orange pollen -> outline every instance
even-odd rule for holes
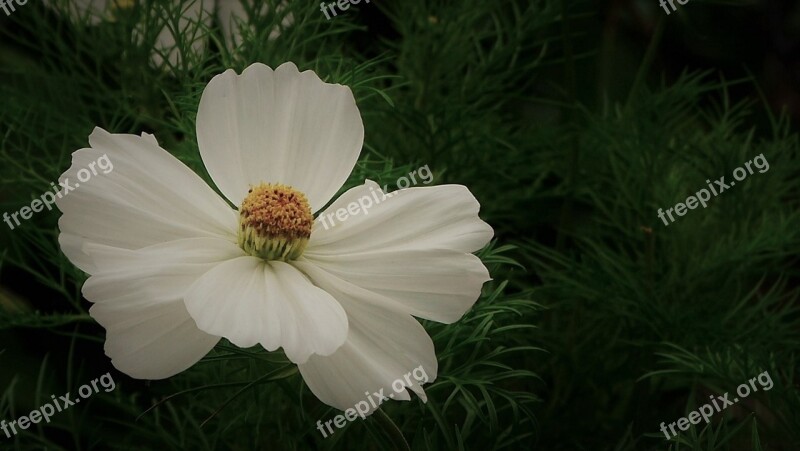
[[[239,245],[249,254],[269,260],[293,260],[301,255],[310,237],[313,224],[313,217],[306,195],[286,185],[263,183],[252,187],[240,206],[238,238]]]

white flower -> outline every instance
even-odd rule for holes
[[[161,16],[179,12],[178,24],[166,23],[157,36],[151,57],[152,63],[159,68],[167,61],[173,66],[178,65],[182,58],[177,41],[182,39],[196,55],[201,55],[208,44],[205,31],[210,27],[215,13],[221,27],[225,44],[230,52],[242,45],[242,29],[249,26],[248,9],[258,14],[267,14],[269,10],[268,2],[257,3],[252,0],[173,0],[170,7],[177,10],[169,11],[162,8],[154,8],[151,12]],[[58,11],[65,11],[72,20],[78,22],[86,21],[90,24],[96,25],[104,21],[113,21],[120,10],[133,8],[138,0],[45,0]],[[280,35],[281,29],[290,26],[293,22],[293,15],[290,13],[283,16],[281,24],[270,32],[269,38],[273,39]],[[135,32],[135,40],[142,40],[142,30],[140,26]],[[285,2],[281,2],[277,9],[278,15],[285,6]],[[256,31],[251,28],[250,32]]]
[[[89,276],[82,293],[93,305],[89,313],[107,330],[105,350],[117,369],[137,379],[165,379],[190,367],[210,351],[222,336],[240,348],[260,345],[270,351],[282,348],[319,400],[343,410],[364,399],[366,391],[392,393],[391,383],[421,365],[432,382],[438,374],[433,342],[414,316],[450,324],[458,320],[475,302],[490,274],[474,254],[492,238],[493,230],[478,217],[479,203],[463,185],[408,188],[327,230],[312,219],[312,212],[320,212],[346,181],[359,156],[364,136],[363,123],[350,88],[324,82],[312,71],[299,72],[294,64],[286,63],[274,70],[257,62],[238,75],[231,69],[213,78],[202,95],[197,118],[197,136],[201,157],[216,186],[238,210],[233,208],[192,171],[160,147],[152,136],[111,134],[97,127],[88,139],[91,146],[74,152],[71,167],[60,179],[76,180],[76,172],[106,153],[115,170],[78,187],[56,202],[61,211],[59,244],[69,259]],[[376,182],[368,181],[347,191],[321,213],[333,212],[364,196],[383,196]],[[404,385],[426,400],[421,384],[412,380]],[[411,399],[405,389],[393,399]]]

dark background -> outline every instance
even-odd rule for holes
[[[413,449],[672,450],[800,450],[800,402],[796,356],[800,327],[797,309],[800,192],[797,129],[800,119],[800,3],[792,1],[690,1],[668,16],[655,1],[386,1],[356,8],[330,23],[314,5],[296,4],[296,15],[311,17],[303,32],[250,48],[245,60],[276,64],[287,59],[338,78],[337,63],[356,68],[374,61],[355,89],[368,131],[364,161],[351,181],[368,176],[386,182],[428,163],[441,183],[462,183],[482,202],[481,216],[495,228],[497,242],[481,254],[494,277],[472,314],[452,327],[425,323],[436,343],[442,366],[428,406],[415,402],[386,406]],[[0,449],[393,449],[373,419],[351,425],[334,439],[321,440],[310,425],[335,413],[310,395],[296,375],[236,397],[234,389],[208,389],[177,398],[138,418],[148,407],[175,393],[224,381],[247,381],[281,363],[281,358],[246,369],[206,365],[163,383],[136,381],[114,371],[102,350],[104,331],[85,314],[90,304],[79,296],[84,276],[66,261],[55,242],[58,213],[40,214],[19,230],[0,230],[0,420],[19,417],[48,399],[111,371],[119,388],[57,418],[53,424],[8,441],[0,434]],[[184,161],[202,173],[191,134],[197,91],[225,61],[212,58],[205,67],[168,77],[147,69],[146,56],[121,50],[110,25],[86,32],[31,1],[10,17],[0,14],[0,211],[15,211],[46,187],[27,170],[54,181],[95,124],[123,132],[156,131]],[[680,443],[665,441],[657,429],[764,371],[769,371],[776,385],[680,436]],[[656,217],[656,209],[669,207],[762,152],[771,167],[666,228]],[[232,398],[232,403],[205,427],[199,424]],[[76,72],[78,66],[100,68],[95,79]],[[179,115],[168,108],[162,94],[178,101]],[[280,45],[302,37],[310,42],[301,48]],[[369,93],[379,89],[392,99],[392,106]],[[486,317],[493,319],[479,335],[474,334]]]

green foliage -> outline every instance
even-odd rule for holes
[[[164,147],[211,183],[197,150],[195,117],[202,89],[213,76],[229,68],[239,71],[256,60],[274,66],[288,60],[353,89],[365,122],[366,138],[360,161],[342,191],[369,178],[393,189],[396,179],[427,163],[437,184],[466,184],[481,202],[481,217],[494,227],[497,238],[479,254],[493,276],[473,309],[454,325],[422,322],[436,346],[440,378],[426,388],[429,401],[391,402],[382,408],[413,449],[678,450],[791,450],[800,447],[798,252],[800,248],[800,165],[798,136],[789,116],[772,112],[753,77],[725,77],[714,71],[663,72],[656,61],[667,17],[659,19],[649,44],[636,49],[638,69],[611,75],[614,42],[588,3],[562,0],[407,0],[364,3],[327,21],[316,3],[292,2],[258,18],[239,49],[227,51],[217,23],[191,31],[208,37],[207,51],[197,56],[186,42],[179,42],[180,63],[159,69],[150,64],[153,41],[164,26],[176,27],[183,4],[148,0],[100,25],[68,20],[40,3],[30,2],[0,24],[0,211],[14,212],[50,188],[95,126],[118,133],[153,133]],[[280,352],[238,348],[224,341],[192,369],[165,381],[142,382],[113,371],[103,352],[104,331],[90,317],[80,289],[86,277],[65,258],[58,245],[57,211],[39,213],[13,231],[0,227],[0,419],[13,419],[111,370],[118,387],[8,440],[0,433],[1,449],[393,449],[380,415],[353,422],[324,440],[315,426],[339,413],[312,396],[296,369]],[[776,384],[666,442],[658,428],[692,412],[711,395],[727,392],[767,370]],[[666,226],[656,215],[699,191],[762,153],[770,170],[754,174]],[[295,19],[276,38],[269,35],[288,14]],[[702,9],[694,1],[681,10]]]
[[[407,154],[407,143],[387,138],[400,136],[403,116],[413,114],[409,79],[415,73],[396,74],[393,67],[398,49],[383,42],[378,57],[367,57],[350,40],[359,31],[355,16],[328,22],[314,7],[293,3],[279,14],[293,14],[295,24],[273,40],[267,32],[282,18],[272,13],[258,19],[256,35],[246,35],[242,48],[230,55],[217,37],[210,41],[211,52],[195,57],[185,43],[180,44],[181,63],[158,70],[148,64],[153,38],[164,24],[175,27],[180,8],[166,4],[145,4],[117,17],[117,22],[91,26],[87,23],[74,24],[37,5],[18,12],[13,24],[23,32],[8,36],[10,48],[19,52],[20,63],[6,67],[2,74],[0,115],[4,124],[2,150],[3,210],[14,212],[47,188],[68,165],[72,151],[86,145],[86,137],[95,125],[117,132],[151,133],[171,152],[210,181],[199,158],[193,125],[201,91],[211,76],[230,67],[239,70],[257,60],[274,66],[290,59],[303,69],[315,69],[325,80],[349,85],[355,93],[367,125],[366,150],[345,189],[368,178],[393,187],[395,179],[430,161],[431,153]],[[13,441],[20,450],[32,444],[52,448],[260,449],[351,448],[374,442],[379,449],[391,449],[378,418],[353,423],[326,440],[316,431],[316,421],[329,419],[339,413],[319,402],[305,387],[297,370],[281,353],[268,353],[261,349],[242,350],[224,343],[191,370],[165,381],[141,383],[114,372],[119,387],[112,394],[98,394],[93,405],[70,409],[70,414],[54,418],[51,424],[22,432]],[[538,308],[523,293],[507,294],[504,278],[497,275],[469,315],[455,325],[426,324],[439,352],[440,377],[428,390],[430,402],[391,403],[384,408],[414,448],[465,446],[466,441],[499,448],[532,441],[535,395],[524,388],[536,375],[513,365],[521,356],[537,350],[524,339],[531,327],[520,321]],[[4,235],[6,283],[18,273],[54,299],[43,303],[27,296],[13,296],[13,308],[0,309],[0,332],[19,339],[36,335],[58,344],[47,351],[70,356],[14,369],[8,363],[22,360],[9,344],[0,378],[19,381],[35,372],[49,375],[34,387],[11,383],[6,387],[0,417],[12,419],[36,407],[36,400],[67,390],[110,369],[101,347],[103,332],[88,315],[88,303],[81,298],[79,289],[86,277],[64,258],[57,245],[56,212],[45,212]],[[494,274],[503,274],[513,263],[507,246],[483,250],[482,256]],[[475,114],[478,104],[491,104],[494,87],[488,87],[470,113],[473,124],[481,123],[485,113]],[[485,21],[475,14],[452,25],[465,30]],[[439,97],[447,95],[441,80],[427,90]],[[466,68],[473,50],[454,56]],[[432,167],[438,183],[447,168],[443,162],[441,169]],[[34,399],[23,402],[15,396],[32,392]],[[517,56],[505,54],[493,58],[510,61]],[[465,94],[460,102],[474,104],[475,99]],[[524,17],[509,18],[521,28]],[[481,74],[475,74],[469,83],[478,85]],[[215,34],[216,26],[196,33]],[[453,10],[453,18],[459,18],[464,9]],[[490,132],[484,128],[481,139],[489,139]]]

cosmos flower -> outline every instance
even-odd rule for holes
[[[149,135],[111,134],[97,127],[89,138],[90,147],[74,152],[71,166],[59,180],[76,180],[76,172],[106,153],[115,170],[79,187],[56,202],[61,212],[59,242],[64,253],[77,267],[90,275],[81,292],[93,305],[89,312],[107,331],[105,350],[117,369],[137,379],[163,379],[184,371],[205,356],[222,337],[243,348],[260,345],[270,352],[282,348],[318,399],[343,411],[364,398],[365,391],[393,393],[392,382],[421,365],[432,382],[437,376],[437,362],[432,340],[415,317],[446,323],[456,322],[473,306],[490,274],[473,253],[487,244],[494,231],[478,217],[479,203],[464,185],[410,187],[326,230],[312,214],[327,214],[367,196],[385,196],[378,184],[368,180],[331,201],[353,171],[363,143],[364,128],[353,94],[347,86],[325,83],[312,71],[301,72],[289,62],[274,70],[257,62],[238,75],[232,69],[214,77],[203,92],[197,117],[197,139],[203,163],[223,198]],[[410,400],[409,389],[425,400],[424,389],[413,379],[393,399]]]
[[[162,6],[153,8],[152,12],[158,16],[169,17],[177,12],[179,18],[177,23],[164,23],[155,40],[151,60],[156,67],[161,67],[166,60],[173,66],[178,65],[183,57],[177,44],[179,39],[190,45],[193,52],[200,56],[207,46],[206,30],[210,28],[215,14],[219,23],[227,49],[231,52],[242,44],[242,29],[249,27],[248,10],[263,16],[269,12],[269,2],[255,3],[251,0],[172,0],[166,9]],[[45,0],[57,11],[63,12],[75,22],[96,25],[105,21],[114,21],[120,12],[134,8],[138,0]],[[293,15],[290,13],[283,16],[280,26],[272,29],[268,38],[273,39],[280,35],[281,29],[290,26],[293,22]],[[134,31],[134,38],[141,41],[143,33],[142,26]],[[285,7],[285,3],[280,3],[277,9],[278,14]],[[251,28],[250,32],[256,31]]]

